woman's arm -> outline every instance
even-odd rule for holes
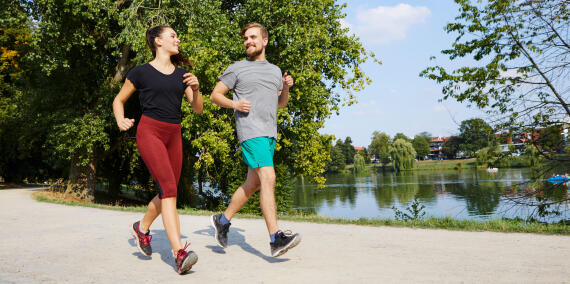
[[[195,91],[191,87],[187,87],[185,90],[185,95],[192,108],[196,113],[201,114],[203,110],[203,100],[198,87]]]
[[[121,89],[115,98],[113,102],[113,112],[118,126],[120,130],[125,131],[129,129],[133,126],[135,121],[134,119],[126,118],[124,116],[124,104],[129,98],[136,90],[136,89],[130,80],[126,79]]]
[[[186,80],[184,81],[188,87],[186,87],[185,92],[186,97],[192,108],[195,112],[201,114],[203,109],[203,100],[199,90],[199,82],[196,76],[190,73],[187,73],[189,75],[185,76]]]

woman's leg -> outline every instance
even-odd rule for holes
[[[171,135],[176,132],[164,131],[164,127],[159,130],[152,124],[156,122],[152,120],[146,120],[147,124],[141,122],[137,134],[137,145],[142,158],[159,188],[159,195],[150,202],[146,212],[141,230],[146,230],[159,214],[163,215],[163,222],[167,235],[172,247],[175,252],[181,248],[179,224],[176,208],[177,180],[170,160],[171,152],[170,145]]]
[[[143,232],[148,232],[151,225],[161,212],[161,201],[158,195],[156,195],[151,201],[148,205],[147,210],[143,218],[140,223],[140,230]]]
[[[181,242],[180,222],[176,207],[177,200],[176,195],[172,198],[166,198],[162,200],[162,206],[163,210],[162,214],[163,222],[167,234],[171,243],[173,251],[176,252],[182,248]],[[172,135],[167,146],[168,156],[171,168],[176,182],[175,185],[174,192],[177,193],[177,188],[180,178],[182,166],[182,138],[180,129],[177,129]],[[178,240],[174,242],[171,240]]]

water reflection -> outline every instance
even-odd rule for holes
[[[394,218],[393,206],[403,211],[416,197],[424,206],[427,216],[443,217],[448,216],[460,219],[475,219],[482,220],[492,217],[525,218],[536,211],[536,207],[523,206],[519,204],[533,202],[537,199],[527,197],[529,192],[543,186],[544,182],[530,182],[530,174],[528,169],[501,169],[497,174],[490,174],[485,171],[471,170],[440,172],[375,173],[363,176],[347,175],[332,175],[327,177],[327,182],[324,189],[319,190],[313,185],[298,179],[294,207],[308,213],[314,213],[325,216],[357,219],[361,217],[370,218]],[[552,189],[544,190],[544,198],[555,201],[568,200],[568,191],[554,186]],[[567,201],[552,209],[562,209],[562,215],[548,218],[550,222],[562,219],[570,219],[569,201]]]

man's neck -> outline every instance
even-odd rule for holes
[[[251,61],[265,61],[266,59],[265,55],[266,54],[262,53],[260,55],[253,57],[251,57],[247,58]]]

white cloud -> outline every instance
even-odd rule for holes
[[[349,27],[364,43],[369,45],[384,44],[397,40],[401,40],[405,38],[407,33],[412,26],[425,23],[431,12],[427,7],[421,6],[416,7],[402,3],[395,6],[379,6],[373,9],[361,10],[357,12],[356,19],[357,23],[353,24],[342,21],[343,27]]]
[[[443,112],[447,111],[446,107],[444,105],[440,104],[433,106],[433,108],[432,108],[434,112]]]

